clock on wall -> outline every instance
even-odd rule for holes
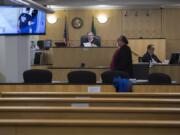
[[[75,17],[73,18],[71,24],[72,22],[72,27],[76,29],[78,29],[82,28],[83,24],[83,20],[79,17]]]

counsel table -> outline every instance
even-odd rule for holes
[[[176,83],[180,83],[180,65],[155,65],[151,67],[149,72],[152,73],[161,72],[159,73],[164,73],[169,75],[173,81],[176,81]]]

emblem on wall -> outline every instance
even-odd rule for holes
[[[73,28],[78,29],[82,28],[83,24],[83,20],[79,17],[75,17],[73,18],[71,23]]]

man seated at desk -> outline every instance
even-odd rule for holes
[[[149,46],[148,44],[147,51],[143,56],[142,58],[142,62],[148,62],[151,63],[149,62],[154,63],[161,63],[161,61],[159,59],[154,53],[155,50],[154,45],[150,44]]]
[[[101,46],[100,37],[96,36],[93,36],[95,35],[91,32],[88,32],[86,36],[82,36],[81,39],[81,46],[84,47],[100,47]]]

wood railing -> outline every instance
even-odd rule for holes
[[[131,106],[140,107],[180,107],[180,99],[155,99],[137,98],[136,99],[130,98],[122,98],[124,99],[116,98],[0,98],[0,106],[63,106],[82,107],[117,107],[121,106],[128,107],[133,107]]]

